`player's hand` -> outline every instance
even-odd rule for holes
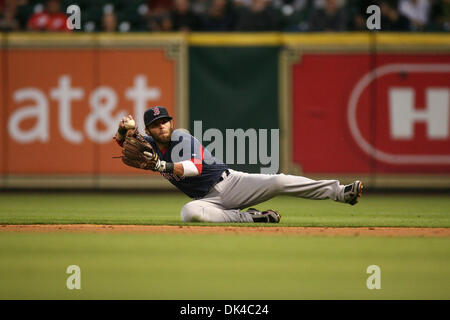
[[[127,131],[130,129],[134,129],[136,128],[136,124],[135,121],[131,115],[129,115],[127,116],[122,118],[119,123],[119,130],[122,131],[126,132]]]
[[[132,116],[128,114],[128,116],[122,118],[119,122],[118,130],[117,130],[115,138],[118,142],[124,141],[126,135],[128,130],[132,129],[136,129],[136,124]]]
[[[135,121],[131,115],[127,115],[129,116],[124,117],[120,120],[116,136],[116,139],[120,141],[124,139],[126,134],[128,130],[137,128],[136,127],[136,125]]]
[[[155,152],[151,153],[147,151],[144,151],[143,153],[146,159],[146,167],[154,171],[159,171],[161,172],[165,167],[165,161],[161,161],[159,158],[158,154]]]

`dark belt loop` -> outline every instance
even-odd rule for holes
[[[218,180],[216,184],[224,180],[225,179],[221,176]],[[226,171],[225,169],[226,176],[229,176],[230,173],[228,169]]]
[[[222,176],[222,174],[219,179],[218,178],[217,182],[212,185],[208,192],[209,193],[215,186],[216,185],[225,179]],[[225,170],[226,175],[229,176],[230,174],[229,170],[227,170],[229,169]]]

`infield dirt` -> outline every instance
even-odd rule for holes
[[[377,236],[400,237],[450,237],[450,228],[417,228],[413,227],[409,228],[391,227],[299,227],[250,227],[228,226],[175,226],[153,225],[108,225],[86,224],[73,224],[9,225],[0,225],[0,231],[9,232],[88,232],[92,233],[125,232],[169,233],[222,234],[280,234],[324,236]]]

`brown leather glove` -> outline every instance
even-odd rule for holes
[[[161,162],[158,155],[149,142],[145,140],[143,136],[135,129],[133,130],[128,130],[123,144],[122,153],[122,160],[126,165],[140,169],[158,171],[161,165]]]

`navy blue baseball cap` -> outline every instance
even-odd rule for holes
[[[167,118],[172,121],[172,117],[169,114],[165,107],[159,106],[155,106],[145,111],[144,116],[144,123],[147,128],[152,122],[162,118]]]

